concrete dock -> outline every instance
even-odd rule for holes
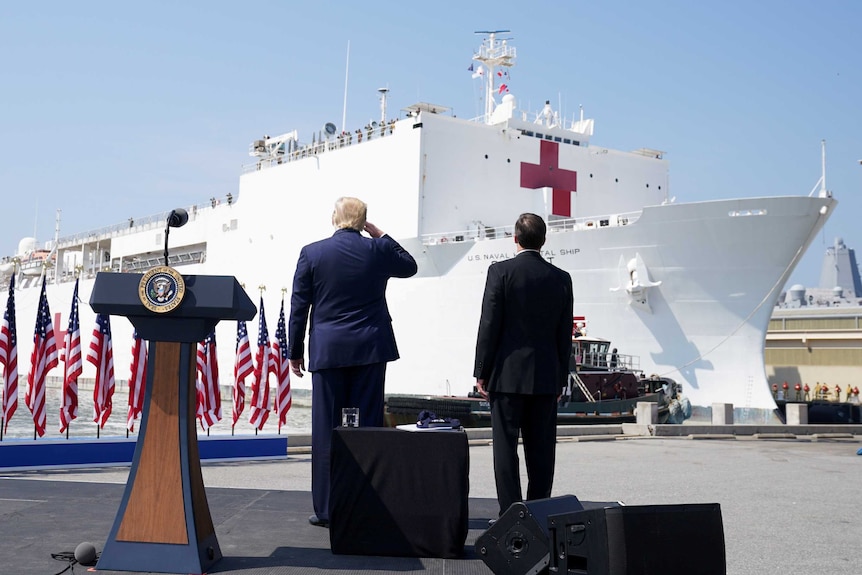
[[[804,426],[789,431],[786,426],[712,426],[686,425],[649,427],[593,426],[560,429],[554,495],[573,494],[586,501],[620,501],[629,505],[688,503],[720,503],[722,512],[728,575],[857,575],[862,572],[862,457],[856,454],[862,445],[860,426]],[[489,430],[470,430],[470,530],[463,560],[360,557],[331,555],[327,530],[310,526],[310,456],[301,437],[292,438],[288,456],[285,460],[203,465],[203,474],[215,526],[224,557],[210,572],[248,575],[314,573],[491,573],[472,548],[496,508]],[[57,573],[65,567],[50,554],[73,550],[82,541],[91,541],[100,551],[112,524],[128,473],[126,467],[86,470],[14,472],[1,476],[0,491],[0,572],[20,575]],[[655,546],[673,555],[675,541],[655,541]],[[698,573],[697,564],[689,572]]]

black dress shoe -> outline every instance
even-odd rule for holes
[[[316,514],[309,517],[309,522],[311,525],[328,528],[329,526],[329,520],[320,519]]]

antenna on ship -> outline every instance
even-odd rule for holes
[[[495,90],[495,67],[502,66],[508,68],[514,66],[517,51],[507,43],[511,38],[503,39],[497,42],[497,34],[509,33],[509,30],[496,30],[492,31],[477,31],[473,33],[489,36],[484,40],[478,52],[472,57],[486,66],[485,78],[486,84],[485,107],[485,114],[484,119],[485,123],[490,123],[490,118],[495,106],[494,94]]]
[[[341,129],[342,127],[342,134],[346,129],[346,117],[347,101],[348,87],[349,65],[350,42],[348,39],[347,48],[345,76],[344,96],[343,101],[343,111]]]
[[[380,93],[381,109],[381,119],[380,124],[381,126],[385,125],[386,121],[386,117],[387,95],[390,89],[386,88],[379,88],[378,91]]]
[[[55,219],[55,228],[54,243],[52,247],[52,251],[57,251],[59,245],[61,218],[61,210],[57,208]],[[57,253],[57,259],[55,264],[54,279],[55,286],[59,284],[59,279],[62,272],[63,262]]]
[[[821,142],[821,168],[822,172],[821,177],[809,194],[809,197],[812,197],[819,183],[820,189],[819,187],[818,197],[826,198],[827,197],[832,197],[826,186],[826,142],[824,138]]]
[[[827,197],[828,192],[826,186],[826,142],[824,138],[821,142],[821,152],[822,174],[821,182],[820,197]]]

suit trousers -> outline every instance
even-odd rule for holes
[[[382,427],[384,423],[384,386],[386,363],[382,362],[367,365],[317,370],[312,373],[312,497],[315,514],[321,519],[329,521],[330,479],[330,455],[332,430],[341,425],[341,412],[344,407],[355,407],[359,409],[360,427]]]
[[[555,395],[537,395],[491,392],[489,397],[491,410],[494,468],[500,516],[514,503],[523,501],[518,450],[519,430],[521,436],[528,479],[527,500],[543,499],[551,496],[555,464],[557,401]]]

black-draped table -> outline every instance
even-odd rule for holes
[[[468,528],[469,455],[466,432],[452,430],[410,431],[388,428],[342,428],[334,429],[331,450],[330,540],[332,553],[342,554],[453,558],[463,554]]]

